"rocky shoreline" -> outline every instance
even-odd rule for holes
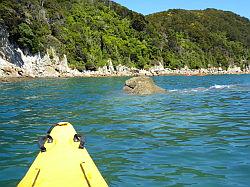
[[[24,64],[21,68],[9,62],[4,59],[0,58],[0,82],[17,81],[25,80],[34,78],[49,77],[85,77],[110,77],[133,76],[165,76],[172,75],[195,76],[215,75],[232,74],[250,74],[250,69],[242,70],[241,71],[240,67],[231,67],[227,70],[223,70],[222,68],[196,69],[194,70],[186,68],[179,69],[175,70],[165,68],[160,64],[151,68],[148,70],[141,69],[131,68],[121,65],[114,67],[110,61],[107,66],[101,67],[96,71],[86,71],[80,72],[77,70],[70,69],[68,65],[66,56],[65,55],[61,61],[55,54],[55,56],[52,49],[52,55],[50,54],[45,55],[42,59],[40,56],[30,58],[28,57],[22,57],[26,59]]]
[[[24,55],[20,49],[16,49],[10,54],[14,54],[19,58],[19,63],[14,63],[10,60],[9,55],[3,54],[5,53],[0,53],[0,81],[3,82],[24,80],[32,78],[47,77],[108,77],[131,76],[154,76],[177,75],[191,76],[193,75],[197,76],[210,75],[233,74],[250,74],[250,69],[242,70],[238,67],[231,67],[226,70],[219,68],[199,69],[191,70],[186,67],[181,69],[174,70],[166,68],[160,63],[156,66],[154,66],[147,70],[142,69],[130,68],[122,65],[114,66],[111,60],[108,60],[107,65],[103,67],[99,67],[97,71],[86,71],[80,72],[75,69],[71,69],[68,65],[67,57],[64,54],[62,58],[58,57],[56,53],[53,48],[48,49],[46,54],[42,57],[38,54],[34,56]]]

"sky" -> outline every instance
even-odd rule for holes
[[[222,10],[231,11],[242,16],[246,17],[250,20],[250,0],[112,0],[130,9],[143,14],[145,15],[170,9],[176,8],[192,10],[211,8],[221,9]]]

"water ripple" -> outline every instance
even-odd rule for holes
[[[38,152],[37,138],[45,133],[50,125],[59,121],[68,121],[73,124],[78,132],[86,136],[87,148],[110,186],[248,186],[250,182],[250,86],[250,75],[226,75],[222,76],[190,77],[177,76],[159,77],[154,78],[158,85],[169,90],[169,94],[161,94],[149,96],[133,96],[122,93],[122,86],[127,78],[80,78],[58,79],[41,79],[12,83],[0,83],[1,90],[0,95],[0,158],[0,186],[15,186],[25,173]]]

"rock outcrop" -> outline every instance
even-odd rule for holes
[[[19,48],[18,50],[24,62],[24,64],[22,68],[27,75],[33,77],[56,77],[63,76],[67,77],[74,76],[80,76],[81,74],[79,71],[70,69],[68,66],[67,58],[65,54],[61,59],[60,59],[53,48],[49,48],[51,49],[47,49],[47,53],[42,57],[41,58],[40,54],[33,56],[25,56]]]
[[[141,95],[146,95],[160,93],[165,93],[166,91],[165,89],[161,88],[155,84],[152,78],[144,76],[140,76],[138,77],[134,77],[130,79],[125,82],[125,85],[123,89],[126,93],[130,94]]]
[[[7,77],[11,78],[18,77],[58,77],[62,76],[66,77],[79,76],[83,76],[79,71],[69,68],[66,55],[63,55],[60,59],[52,47],[48,49],[46,54],[42,56],[39,53],[35,55],[25,55],[21,49],[20,49],[9,41],[9,34],[5,26],[0,24],[0,77]]]
[[[0,65],[4,63],[5,65],[6,63],[4,62],[8,62],[16,66],[17,67],[21,67],[24,63],[21,57],[20,53],[15,50],[15,46],[14,45],[10,43],[9,38],[9,34],[7,31],[6,27],[0,23],[0,59],[1,63]]]
[[[38,54],[33,56],[25,55],[24,55],[22,51],[19,48],[14,50],[16,51],[14,52],[18,53],[23,64],[19,66],[10,62],[6,57],[7,56],[0,57],[0,77],[55,77],[61,77],[59,76],[67,77],[80,76],[82,75],[79,71],[70,69],[68,66],[66,55],[63,55],[63,58],[61,59],[58,57],[53,48],[48,49],[46,54],[42,57]]]

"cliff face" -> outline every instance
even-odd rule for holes
[[[46,54],[42,56],[39,53],[35,55],[25,55],[21,49],[17,47],[10,43],[9,38],[9,34],[6,29],[5,25],[1,25],[0,30],[0,77],[18,77],[22,76],[33,77],[47,77],[70,76],[77,76],[81,73],[76,70],[69,69],[66,55],[64,55],[60,59],[53,48],[47,49]]]
[[[8,33],[5,25],[0,25],[0,58],[5,61],[10,62],[10,63],[19,67],[23,66],[24,63],[21,57],[21,54],[18,52],[17,51],[13,44],[10,43],[9,38],[9,33]]]

